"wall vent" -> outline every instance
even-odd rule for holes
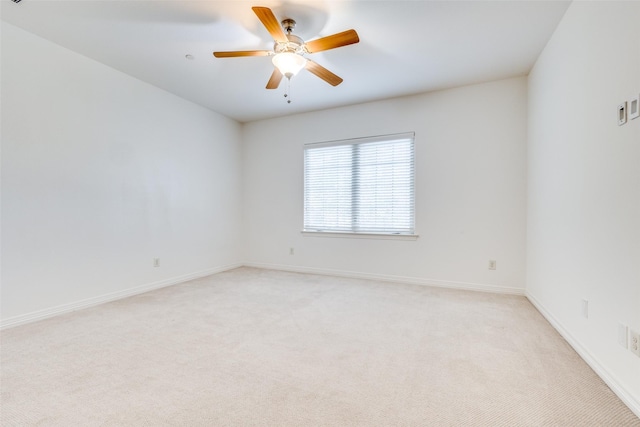
[[[22,0],[11,0],[15,3],[18,3]]]

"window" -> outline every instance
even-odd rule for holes
[[[414,234],[414,133],[400,134],[312,144],[307,144],[304,149],[304,231],[382,234]]]

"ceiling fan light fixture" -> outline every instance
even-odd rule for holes
[[[275,54],[272,59],[273,63],[283,75],[289,79],[297,74],[301,69],[305,67],[307,60],[302,56],[298,54],[291,52],[283,52]]]

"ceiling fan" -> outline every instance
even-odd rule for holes
[[[306,42],[292,33],[296,23],[293,19],[284,19],[280,24],[270,8],[265,7],[252,7],[252,9],[274,40],[273,51],[263,50],[213,52],[214,57],[221,58],[252,56],[273,56],[272,61],[275,67],[273,72],[266,86],[267,89],[277,89],[283,77],[290,79],[304,68],[333,86],[339,85],[343,79],[317,63],[304,57],[304,55],[332,49],[360,42],[358,34],[352,29]]]

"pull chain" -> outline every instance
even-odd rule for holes
[[[287,103],[290,104],[291,102],[291,92],[290,77],[287,77],[287,86],[285,92],[284,97],[287,98]]]

